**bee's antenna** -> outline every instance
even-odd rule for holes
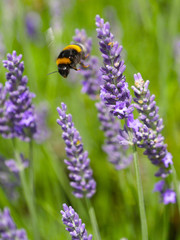
[[[52,72],[46,75],[49,75],[57,72],[59,71],[55,71],[53,72]]]

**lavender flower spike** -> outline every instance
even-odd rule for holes
[[[100,46],[100,50],[102,54],[104,65],[101,69],[102,73],[104,82],[101,87],[101,92],[100,97],[105,101],[106,105],[110,106],[112,113],[120,119],[128,118],[128,116],[132,113],[133,109],[131,104],[131,100],[130,92],[128,89],[128,84],[123,74],[126,68],[122,59],[121,61],[121,56],[122,46],[119,46],[118,42],[114,40],[114,35],[110,31],[110,25],[108,22],[104,23],[104,21],[99,15],[96,16],[97,36],[100,40],[99,44]]]
[[[78,215],[71,206],[69,207],[65,204],[63,204],[63,208],[64,210],[65,211],[61,210],[62,218],[63,223],[67,226],[66,230],[69,232],[72,238],[72,240],[90,240],[92,239],[92,235],[89,235],[89,237],[85,228],[85,225],[79,217]]]
[[[83,145],[81,141],[81,138],[78,131],[77,130],[74,126],[74,123],[72,122],[72,118],[71,114],[66,115],[67,106],[63,103],[61,103],[61,108],[58,107],[57,110],[59,114],[60,119],[57,119],[57,122],[61,127],[63,131],[62,138],[64,139],[66,146],[66,153],[69,160],[65,160],[66,165],[67,165],[70,172],[69,176],[71,180],[71,186],[75,189],[73,193],[75,197],[80,198],[84,197],[91,198],[94,194],[96,191],[96,183],[92,176],[93,172],[89,165],[90,161],[88,157],[88,152],[83,150]]]
[[[159,109],[156,105],[156,102],[154,101],[155,97],[154,95],[151,95],[149,89],[148,90],[149,81],[144,82],[140,73],[134,75],[135,82],[135,86],[132,87],[135,95],[134,101],[135,101],[134,107],[136,108],[139,113],[139,120],[143,122],[143,126],[140,130],[136,132],[137,138],[137,144],[138,146],[146,149],[144,153],[151,161],[155,165],[159,167],[159,171],[154,175],[163,179],[155,185],[154,191],[157,191],[161,193],[161,197],[164,204],[172,203],[176,203],[176,195],[169,185],[169,183],[167,180],[168,175],[172,172],[171,167],[173,163],[172,159],[172,155],[167,151],[167,146],[164,142],[164,138],[161,133],[163,127],[163,120],[160,118],[158,113]]]
[[[120,125],[118,119],[114,117],[114,116],[110,111],[110,110],[105,104],[102,100],[101,102],[95,104],[97,108],[99,113],[98,114],[99,121],[101,122],[101,128],[104,132],[106,139],[103,149],[108,155],[109,161],[113,164],[117,171],[118,170],[128,167],[132,160],[132,155],[127,156],[127,148],[126,146],[122,146],[119,142]]]
[[[7,99],[5,103],[4,112],[4,116],[6,119],[6,123],[10,130],[7,134],[3,134],[3,137],[8,138],[12,138],[17,137],[24,141],[28,141],[32,138],[36,131],[36,125],[34,111],[34,107],[32,104],[32,98],[36,96],[29,91],[28,87],[26,86],[28,81],[27,77],[23,75],[24,68],[24,64],[25,63],[21,62],[22,55],[17,56],[16,51],[13,51],[12,55],[7,53],[7,60],[3,60],[4,67],[9,71],[6,75],[7,81],[5,87],[7,94]]]
[[[0,239],[5,240],[26,240],[28,239],[26,233],[24,229],[22,229],[18,230],[10,215],[10,212],[8,208],[5,208],[3,212],[0,211]]]
[[[82,92],[88,94],[92,99],[96,99],[99,94],[100,90],[100,86],[102,82],[102,75],[99,66],[99,60],[97,57],[93,56],[90,55],[92,46],[92,42],[91,38],[88,38],[86,33],[84,29],[81,30],[77,29],[76,28],[75,33],[76,34],[73,38],[74,41],[76,42],[84,45],[86,49],[86,52],[87,56],[84,65],[89,66],[86,68],[80,65],[80,73],[83,77],[82,86],[83,84]]]

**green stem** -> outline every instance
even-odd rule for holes
[[[32,225],[33,229],[34,238],[35,240],[39,240],[40,239],[39,236],[37,222],[36,217],[36,213],[34,204],[32,194],[31,189],[28,183],[25,175],[25,171],[24,170],[20,170],[22,171],[19,171],[20,177],[21,182],[24,196],[28,207],[31,218]],[[16,150],[16,144],[14,138],[13,141],[14,151],[15,159],[16,159],[19,166],[23,165],[22,164],[19,153]]]
[[[29,154],[30,170],[30,187],[32,194],[32,200],[34,203],[34,174],[33,159],[33,142],[32,139],[29,143]]]
[[[89,198],[85,198],[87,207],[88,209],[91,222],[92,227],[93,229],[94,235],[96,240],[101,240],[101,238],[98,225],[96,218],[95,212],[93,207]]]
[[[173,180],[176,192],[177,200],[178,208],[180,214],[180,192],[177,176],[176,171],[174,165],[172,165],[172,168]]]
[[[162,231],[163,229],[162,234],[162,238],[163,240],[167,240],[168,239],[169,225],[169,218],[170,220],[169,214],[169,210],[168,206],[166,206],[164,207],[163,216],[163,226]]]
[[[137,153],[136,145],[134,143],[133,148],[133,152],[134,162],[136,177],[138,193],[139,203],[140,217],[141,223],[142,239],[143,240],[147,240],[148,238],[148,234],[147,223],[145,209],[143,193],[142,184],[141,179],[139,166],[138,162]]]

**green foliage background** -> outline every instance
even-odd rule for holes
[[[72,114],[75,125],[82,137],[85,149],[88,150],[97,185],[97,193],[92,199],[103,240],[108,239],[114,240],[124,237],[132,240],[141,238],[137,194],[133,163],[129,169],[118,172],[108,163],[106,155],[101,149],[104,139],[103,133],[99,129],[100,125],[97,118],[97,112],[93,101],[87,96],[81,93],[81,78],[73,71],[68,79],[64,79],[58,74],[46,75],[56,69],[55,60],[62,48],[71,42],[75,28],[84,28],[93,39],[93,54],[101,58],[96,37],[95,17],[97,13],[111,24],[115,37],[124,48],[124,56],[126,67],[125,74],[130,87],[133,83],[133,74],[140,72],[144,79],[150,79],[150,91],[156,95],[156,101],[160,109],[160,114],[163,118],[165,127],[163,131],[168,148],[172,154],[174,163],[178,176],[180,176],[180,163],[179,159],[180,145],[180,80],[176,71],[180,71],[180,66],[176,66],[174,54],[174,42],[180,33],[180,0],[110,0],[75,0],[62,1],[58,23],[61,28],[61,32],[54,32],[54,41],[50,44],[47,40],[47,30],[51,25],[52,17],[50,10],[54,1],[38,0],[16,0],[12,1],[0,0],[0,33],[2,34],[7,53],[16,50],[18,54],[22,53],[25,66],[25,73],[28,77],[30,90],[36,94],[35,105],[45,101],[49,107],[48,125],[51,130],[51,136],[44,144],[34,144],[34,170],[38,225],[39,230],[43,239],[61,240],[62,239],[71,239],[61,221],[60,211],[64,202],[73,206],[85,223],[89,233],[93,233],[83,199],[77,200],[71,193],[66,168],[63,162],[65,157],[64,143],[61,138],[61,129],[56,123],[58,115],[56,109],[62,101],[68,105],[68,112]],[[180,239],[179,227],[180,223],[177,206],[173,205],[164,206],[160,203],[158,194],[152,192],[154,184],[157,180],[154,176],[156,169],[144,155],[139,151],[140,164],[149,232],[149,239]],[[33,239],[30,219],[21,188],[19,188],[19,199],[13,201],[8,198],[0,188],[0,207],[9,206],[11,213],[18,227],[27,229],[29,239]],[[40,15],[42,24],[36,39],[29,38],[26,32],[25,23],[25,17],[29,11],[35,11]],[[13,157],[13,147],[10,140],[0,138],[0,154],[8,159]],[[28,156],[28,144],[18,141],[18,150]],[[5,82],[5,71],[1,61],[0,66],[0,82]]]

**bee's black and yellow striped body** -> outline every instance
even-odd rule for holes
[[[73,69],[77,71],[76,65],[80,63],[81,65],[81,60],[85,59],[85,54],[86,50],[84,46],[80,44],[71,44],[73,45],[69,45],[62,50],[59,55],[56,61],[56,63],[58,67],[58,72],[65,78],[67,77],[70,71],[70,69]]]

